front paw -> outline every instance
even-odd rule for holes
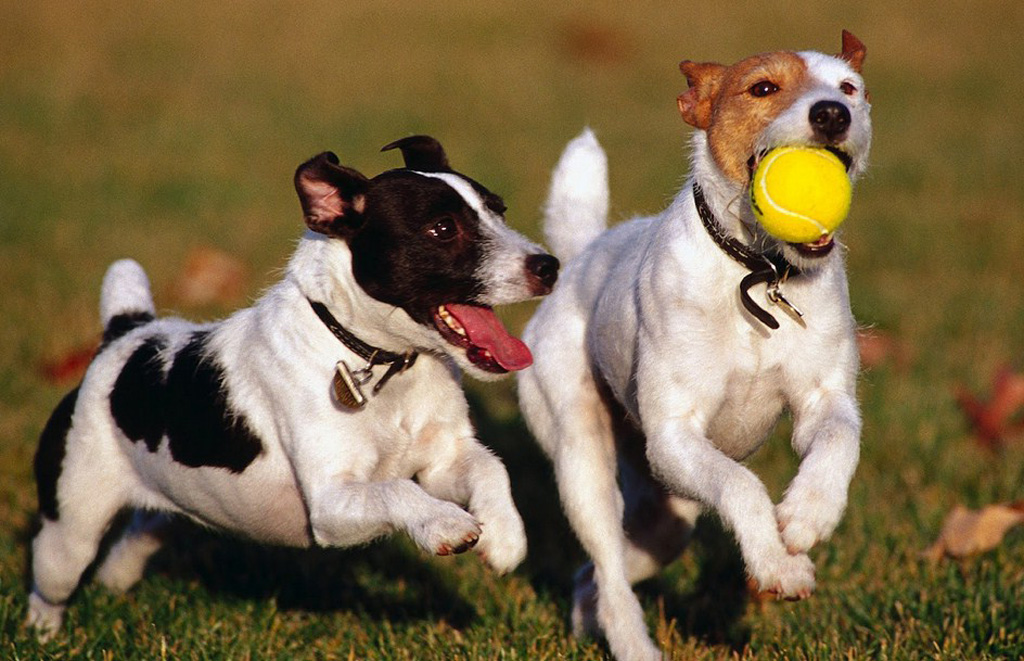
[[[787,495],[783,502],[776,507],[776,517],[780,534],[787,549],[791,554],[805,553],[818,542],[828,539],[838,524],[845,507],[845,501],[838,503],[818,491],[805,495],[800,492],[794,492]]]
[[[481,524],[469,513],[452,503],[444,503],[439,507],[432,511],[409,530],[410,535],[419,547],[429,553],[440,555],[449,555],[463,553],[477,544],[481,534]]]
[[[806,554],[791,555],[783,552],[777,557],[769,561],[762,561],[756,566],[748,567],[751,577],[756,583],[760,591],[776,595],[779,599],[799,600],[809,597],[815,590],[815,572],[813,563]]]
[[[523,521],[514,509],[501,516],[482,518],[483,533],[475,549],[480,555],[497,573],[502,574],[512,571],[525,559],[527,548],[527,543]]]

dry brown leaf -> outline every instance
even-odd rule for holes
[[[171,297],[180,304],[191,306],[203,306],[213,304],[235,304],[243,295],[247,277],[246,268],[239,260],[225,253],[210,247],[203,246],[191,249],[187,256],[185,265],[181,273],[171,286]]]
[[[1024,423],[1015,416],[1024,409],[1024,375],[1014,372],[1009,366],[1005,366],[998,371],[993,379],[992,394],[987,401],[981,400],[963,386],[959,387],[956,394],[957,401],[969,419],[978,444],[988,449],[997,449],[1005,443],[1007,436],[1024,430]]]
[[[922,553],[926,558],[937,561],[944,556],[960,558],[988,551],[1000,544],[1008,530],[1024,521],[1024,501],[989,505],[979,510],[972,510],[961,505],[956,505],[946,518],[938,538],[934,544]]]

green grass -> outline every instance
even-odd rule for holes
[[[621,3],[607,0],[569,8],[546,2],[345,2],[306,4],[253,0],[230,3],[0,2],[0,543],[0,659],[601,659],[603,646],[570,638],[566,625],[571,571],[583,558],[560,512],[549,469],[518,417],[511,383],[469,386],[480,436],[506,460],[530,539],[530,558],[514,575],[496,579],[474,557],[426,558],[401,538],[343,551],[267,550],[192,529],[157,557],[145,581],[129,595],[115,598],[89,582],[75,595],[62,636],[42,646],[24,632],[27,553],[36,507],[30,460],[40,428],[65,389],[41,378],[39,363],[98,337],[97,290],[106,264],[128,254],[145,264],[161,309],[171,307],[166,291],[191,247],[208,244],[237,256],[250,266],[249,296],[256,296],[286,259],[302,222],[289,178],[299,161],[325,148],[370,175],[397,163],[378,146],[416,131],[440,137],[454,164],[505,196],[511,223],[534,237],[551,167],[565,142],[589,123],[609,152],[615,217],[660,210],[686,174],[686,129],[674,107],[684,82],[675,66],[682,58],[731,61],[755,51],[782,48],[836,50],[844,26],[868,44],[866,71],[874,105],[873,169],[857,190],[846,232],[853,308],[861,321],[897,338],[908,357],[865,372],[860,384],[865,420],[862,461],[852,487],[849,511],[833,540],[815,550],[819,591],[805,603],[750,604],[732,539],[710,516],[687,555],[640,591],[652,630],[676,658],[811,659],[996,659],[1024,657],[1024,533],[1016,530],[995,551],[961,563],[929,564],[918,558],[955,502],[972,506],[1024,497],[1024,444],[994,456],[976,448],[951,393],[958,383],[984,391],[994,369],[1005,362],[1024,367],[1024,158],[1024,106],[1020,103],[1024,4],[992,0],[947,7],[923,0],[901,2]],[[752,463],[777,495],[796,466],[782,429]],[[504,311],[510,324],[520,328],[531,311],[527,304]],[[229,310],[183,310],[206,317]]]

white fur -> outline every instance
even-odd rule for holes
[[[150,291],[149,281],[142,267],[132,259],[121,259],[110,265],[105,276],[101,290],[100,317],[102,324],[105,328],[113,316],[126,312],[131,312],[156,314]]]
[[[567,145],[554,171],[551,188],[545,210],[545,217],[561,219],[559,223],[546,223],[544,229],[546,242],[561,261],[568,261],[575,257],[578,251],[601,233],[606,227],[609,204],[607,159],[593,132],[588,128]]]
[[[715,245],[697,217],[689,179],[671,205],[659,215],[625,222],[592,239],[591,224],[602,221],[607,198],[604,157],[587,132],[569,144],[554,174],[546,231],[565,267],[555,291],[541,304],[523,336],[534,352],[534,367],[519,375],[520,405],[532,431],[553,462],[563,507],[593,565],[579,573],[572,620],[577,634],[602,632],[619,660],[661,658],[643,623],[643,612],[629,585],[650,576],[682,550],[702,506],[715,511],[736,536],[749,574],[762,588],[791,599],[808,596],[815,587],[814,569],[806,551],[832,534],[846,505],[848,487],[858,460],[861,423],[855,393],[858,357],[842,254],[838,249],[816,262],[800,260],[805,274],[784,284],[785,296],[806,314],[802,323],[767,301],[763,284],[750,294],[779,320],[782,328],[770,332],[743,309],[736,286],[748,271]],[[870,137],[867,102],[859,95],[853,100],[835,91],[842,79],[861,79],[840,60],[816,54],[804,57],[819,84],[764,132],[765,146],[812,140],[806,129],[807,107],[827,89],[826,97],[848,102],[854,117],[848,144],[857,174],[863,169]],[[692,139],[693,171],[720,223],[733,235],[749,242],[759,231],[746,202],[745,189],[722,175],[710,157],[706,132],[696,130]],[[794,417],[792,445],[803,461],[781,504],[774,506],[762,482],[741,461],[760,447],[786,408]],[[618,412],[603,399],[605,387],[643,432],[647,445],[629,437],[616,439],[612,427]],[[587,210],[593,217],[581,221],[572,210]],[[667,489],[663,502],[649,495]]]
[[[124,507],[183,514],[203,524],[269,543],[297,546],[353,546],[401,530],[427,553],[443,553],[479,538],[475,548],[497,572],[509,572],[526,556],[524,527],[511,498],[509,478],[500,460],[475,439],[456,363],[485,377],[432,329],[414,322],[404,311],[371,298],[355,282],[347,243],[307,231],[290,261],[283,278],[253,305],[218,323],[201,326],[179,319],[160,319],[132,331],[105,348],[91,365],[81,387],[58,484],[59,520],[45,518],[33,545],[33,587],[27,622],[48,636],[60,626],[65,602],[96,553],[98,544],[112,517]],[[125,437],[111,414],[109,395],[126,360],[146,338],[158,334],[170,339],[162,358],[168,362],[197,328],[211,331],[210,352],[224,370],[230,408],[245,417],[262,443],[262,453],[239,474],[215,467],[190,468],[172,460],[165,438],[155,453]],[[351,412],[333,401],[330,388],[336,363],[343,359],[355,368],[364,365],[315,315],[306,298],[323,302],[346,328],[367,343],[395,352],[421,351],[415,366],[395,377],[361,411]],[[160,545],[159,516],[138,514],[124,537],[116,544],[97,575],[114,590],[125,591],[140,578],[147,559]],[[104,321],[120,313],[153,310],[144,271],[134,261],[121,260],[110,267],[102,293]],[[492,256],[506,250],[521,254],[525,239],[501,242],[515,233],[508,229],[489,246]],[[525,285],[502,299],[533,297]],[[367,392],[387,368],[377,366]]]

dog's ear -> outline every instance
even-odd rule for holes
[[[451,171],[444,149],[438,141],[431,136],[423,135],[417,135],[396,140],[381,148],[382,152],[397,148],[401,150],[405,163],[406,168],[423,172],[447,172]]]
[[[863,63],[866,56],[866,48],[862,42],[854,35],[846,30],[842,30],[842,52],[837,56],[848,62],[857,73],[861,72]]]
[[[719,90],[722,76],[727,67],[716,63],[701,63],[690,61],[682,61],[679,66],[682,73],[686,77],[689,89],[677,97],[677,105],[684,121],[698,129],[706,129],[710,126],[713,104]]]
[[[357,232],[362,225],[366,202],[366,191],[369,183],[365,176],[353,169],[340,165],[337,156],[331,152],[324,152],[297,167],[294,183],[300,201],[307,226],[318,233],[347,239]]]

